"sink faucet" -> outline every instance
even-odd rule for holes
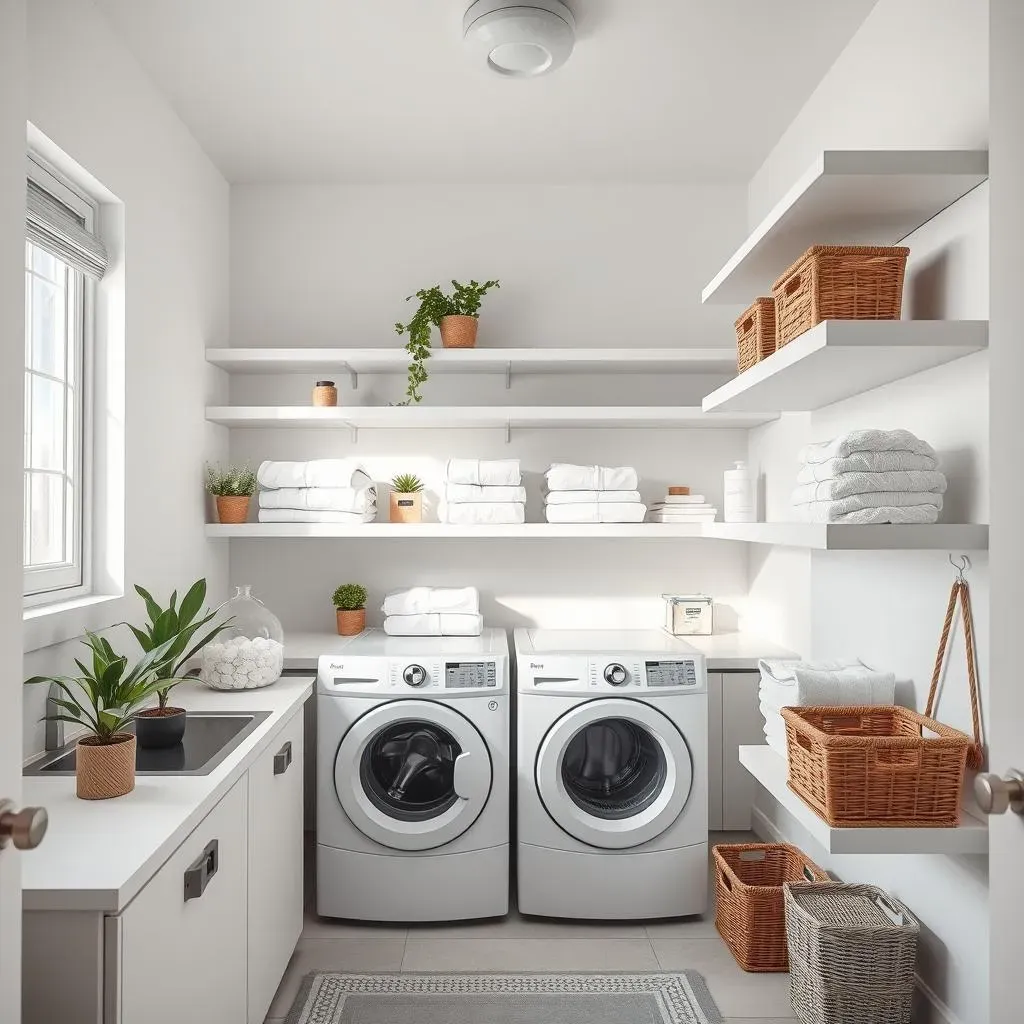
[[[46,751],[57,750],[64,746],[64,723],[59,720],[52,719],[48,717],[45,722],[45,738],[44,747]],[[47,715],[58,713],[62,710],[55,700],[62,697],[62,692],[56,683],[52,683],[47,693],[45,710]]]

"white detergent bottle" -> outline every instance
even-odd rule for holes
[[[737,461],[732,469],[726,470],[724,474],[724,507],[723,516],[725,522],[740,523],[755,522],[754,495],[753,484],[746,461]]]

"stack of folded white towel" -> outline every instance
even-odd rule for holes
[[[350,459],[326,459],[303,462],[263,462],[258,469],[257,478],[262,489],[259,495],[259,522],[320,523],[367,523],[376,520],[376,487],[369,476],[358,463]]]
[[[443,499],[439,507],[439,521],[461,525],[497,525],[520,524],[525,522],[526,489],[522,486],[519,459],[497,460],[449,459],[446,468]]]
[[[482,634],[483,622],[479,610],[479,593],[474,587],[452,588],[416,587],[387,593],[381,610],[385,613],[384,632],[393,636],[478,636]]]
[[[580,466],[568,464],[553,464],[546,473],[545,516],[549,523],[642,523],[647,510],[637,489],[638,481],[636,470],[629,467]]]
[[[827,661],[815,663],[796,660],[760,660],[759,667],[761,675],[760,690],[760,709],[765,721],[765,733],[767,744],[784,758],[787,752],[785,722],[780,713],[784,707],[892,705],[895,699],[895,676],[891,673],[876,672],[859,661]]]
[[[829,442],[808,445],[800,454],[801,468],[792,500],[796,514],[801,520],[821,523],[880,524],[933,523],[937,521],[947,484],[945,475],[937,469],[938,461],[931,446],[907,430],[862,430],[851,432]]]
[[[704,495],[676,494],[667,494],[663,500],[652,505],[649,518],[651,522],[689,524],[715,521],[718,509],[705,501]]]

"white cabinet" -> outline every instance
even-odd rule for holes
[[[261,1024],[297,943],[303,926],[303,715],[301,707],[248,771],[249,787],[248,841],[249,857],[248,890],[248,1023]]]
[[[709,735],[708,740],[708,826],[710,831],[721,831],[723,827],[723,743],[722,720],[722,673],[708,672]]]
[[[738,748],[742,745],[763,743],[763,720],[759,710],[759,673],[734,671],[708,673],[709,699],[709,830],[743,831],[751,829],[754,781],[739,762]]]

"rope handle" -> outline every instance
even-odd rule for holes
[[[983,763],[983,751],[976,666],[973,622],[968,583],[962,579],[956,579],[952,586],[940,639],[925,711],[925,717],[935,718],[938,688],[953,620],[959,599],[963,624],[971,705],[974,743],[968,754],[968,765],[975,770],[981,768]]]

